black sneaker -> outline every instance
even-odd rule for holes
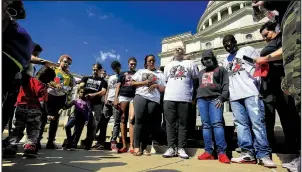
[[[16,155],[17,154],[18,146],[16,145],[8,145],[4,148],[3,155],[5,157],[12,157]]]
[[[24,147],[24,152],[23,156],[26,157],[33,158],[37,156],[38,154],[38,152],[35,146],[36,145],[29,144],[25,144]]]
[[[53,142],[48,142],[46,145],[46,149],[58,149],[57,145]]]
[[[39,150],[41,149],[41,144],[39,140],[36,144],[36,149]]]

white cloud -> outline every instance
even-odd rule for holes
[[[92,17],[95,16],[95,13],[92,12],[92,9],[86,9],[86,14],[87,12],[88,17]]]
[[[87,45],[89,43],[85,41],[84,40],[84,44]]]
[[[126,49],[123,51],[128,52],[128,49]]]
[[[104,62],[105,60],[109,58],[118,60],[120,59],[120,55],[116,53],[115,54],[115,51],[113,50],[110,52],[109,50],[109,52],[105,52],[101,50],[100,53],[100,55],[96,57],[96,61]],[[112,51],[114,51],[113,53]]]
[[[108,19],[110,17],[107,15],[103,15],[99,17],[99,19],[104,20]]]

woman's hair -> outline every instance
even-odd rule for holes
[[[121,66],[120,62],[115,60],[115,62],[114,60],[111,64],[111,68],[113,69],[116,69],[117,67],[121,67]]]
[[[52,69],[48,67],[44,66],[37,72],[36,77],[37,79],[41,81],[41,82],[46,84],[52,81],[53,81],[56,76],[55,71]]]
[[[135,57],[131,57],[128,59],[128,63],[130,63],[130,61],[135,61],[137,64],[137,61]]]
[[[84,94],[84,96],[87,92],[87,90],[85,88],[82,87],[78,88],[77,93],[78,95],[82,89]]]
[[[150,55],[146,55],[145,57],[144,66],[146,70],[147,68],[147,60],[149,56],[150,58],[150,56],[154,58],[154,60],[156,60],[154,55],[152,54],[148,54]]]
[[[92,65],[97,67],[97,69],[100,69],[98,70],[102,69],[102,65],[99,63],[94,64]]]
[[[60,62],[65,58],[66,58],[72,62],[72,58],[68,55],[66,54],[61,56],[60,55],[59,62]]]
[[[269,22],[267,22],[263,25],[262,25],[260,29],[260,33],[262,33],[263,30],[266,29],[269,31],[275,31],[276,28],[278,24],[275,22],[267,21]]]

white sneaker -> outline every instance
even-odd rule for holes
[[[282,166],[283,168],[287,168],[289,171],[294,172],[298,172],[298,167],[300,163],[300,159],[298,158],[296,158],[291,161],[292,162],[287,163],[283,163]]]
[[[164,154],[162,155],[164,158],[168,158],[175,157],[177,156],[176,151],[172,148],[168,148]]]
[[[267,157],[261,158],[259,164],[266,166],[264,167],[272,168],[276,168],[277,166],[268,155]]]
[[[179,148],[178,151],[178,156],[181,158],[185,159],[189,159],[189,157],[183,148]]]
[[[256,164],[257,162],[254,156],[249,153],[243,153],[243,152],[239,155],[240,156],[236,158],[232,158],[231,161],[231,162],[236,163],[251,164]]]

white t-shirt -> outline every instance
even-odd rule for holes
[[[114,101],[115,97],[115,92],[117,84],[118,77],[115,73],[115,75],[110,76],[108,80],[108,94],[107,101]]]
[[[259,77],[255,78],[253,75],[255,70],[255,66],[249,62],[245,61],[242,56],[246,56],[253,59],[260,56],[260,54],[253,47],[247,46],[248,47],[243,47],[238,50],[236,54],[230,54],[224,61],[224,66],[228,72],[229,74],[229,83],[230,101],[233,101],[253,96],[258,96],[259,94]]]
[[[165,67],[164,71],[164,75],[167,81],[164,98],[164,100],[170,101],[187,102],[192,102],[193,84],[193,79],[196,79],[199,73],[197,65],[191,60],[185,60],[181,61],[173,61],[168,63]]]
[[[147,80],[147,79],[152,80],[156,83],[162,86],[165,86],[165,78],[162,72],[160,71],[151,71],[147,69],[140,69],[132,76],[132,80],[139,82],[141,82]],[[136,88],[136,92],[135,94],[139,95],[151,101],[153,101],[157,103],[160,103],[160,93],[158,89],[153,89],[155,90],[151,91],[148,90],[148,86],[143,86]]]

